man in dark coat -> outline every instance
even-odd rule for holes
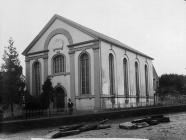
[[[68,100],[68,106],[69,114],[72,114],[73,110],[73,104],[70,98]]]

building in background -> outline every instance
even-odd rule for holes
[[[123,107],[143,103],[147,104],[154,101],[155,88],[153,88],[153,76],[154,70],[152,60],[154,59],[114,39],[90,29],[58,15],[54,15],[51,19],[23,52],[26,62],[26,81],[30,94],[37,97],[42,91],[42,85],[48,76],[52,77],[52,83],[55,90],[54,108],[66,108],[68,98],[71,98],[75,108],[78,110],[98,109]]]

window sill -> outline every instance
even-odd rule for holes
[[[109,95],[103,94],[102,93],[101,98],[113,98],[118,96],[116,95]]]
[[[55,73],[51,76],[58,76],[65,75],[63,76],[70,75],[70,72],[61,72],[59,73]]]
[[[95,95],[92,95],[88,94],[86,95],[82,95],[74,97],[77,99],[85,99],[89,98],[90,99],[95,98]]]

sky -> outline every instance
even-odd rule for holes
[[[8,40],[11,36],[15,41],[14,46],[16,47],[19,54],[19,58],[23,67],[25,73],[25,58],[21,53],[41,30],[54,14],[60,15],[76,22],[82,25],[112,37],[126,44],[131,47],[144,53],[154,58],[153,63],[156,70],[159,76],[166,73],[186,74],[186,1],[182,0],[0,0],[0,66],[3,62],[2,58],[4,50],[4,47],[8,45]]]

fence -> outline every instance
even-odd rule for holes
[[[78,110],[74,109],[73,112],[71,112],[66,108],[48,108],[50,109],[46,109],[30,110],[23,110],[17,115],[11,115],[10,117],[10,115],[6,117],[2,117],[3,119],[3,121],[14,120],[32,119],[41,118],[47,118],[51,117],[66,116],[70,115],[74,114],[72,115],[88,114],[92,113],[94,112],[93,108],[92,110]],[[5,112],[3,115],[4,116],[6,116]]]
[[[138,98],[130,96],[131,97],[113,97],[115,98],[111,97],[102,97],[101,100],[101,109],[118,109],[138,107],[152,106],[155,105],[154,98],[155,97],[140,97]]]
[[[162,99],[158,99],[154,100],[154,97],[144,98],[146,97],[141,97],[138,99],[138,102],[136,102],[137,100],[135,97],[126,98],[116,97],[115,98],[109,97],[102,97],[100,103],[101,101],[101,109],[97,110],[94,110],[94,108],[89,109],[85,110],[80,110],[74,109],[73,111],[73,115],[84,114],[88,114],[96,112],[94,111],[102,112],[109,111],[126,110],[124,109],[138,108],[145,107],[158,106],[177,105],[186,104],[186,97],[178,97],[174,98],[172,97],[168,97],[163,100]],[[66,116],[70,115],[70,113],[67,108],[60,108],[56,109],[52,108],[53,109],[34,110],[22,110],[22,112],[18,114],[20,115],[14,116],[4,117],[3,120],[12,120],[31,119],[48,117],[61,116]]]

